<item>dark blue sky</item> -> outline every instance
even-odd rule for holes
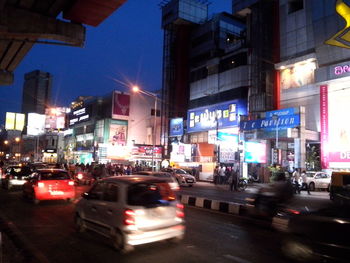
[[[148,90],[157,90],[161,88],[162,64],[162,52],[163,32],[161,28],[161,11],[158,4],[161,0],[129,0],[98,27],[87,27],[85,47],[81,48],[38,44],[34,46],[15,71],[15,81],[13,86],[0,87],[2,95],[0,99],[0,125],[4,123],[5,111],[19,112],[21,108],[22,92],[24,74],[37,69],[49,72],[53,75],[52,102],[58,106],[66,106],[79,95],[104,95],[116,89],[121,90],[125,88],[113,79],[125,82],[137,82],[141,88]],[[209,8],[209,14],[216,13],[223,11],[231,12],[231,0],[213,0]]]

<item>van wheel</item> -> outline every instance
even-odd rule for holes
[[[126,254],[130,252],[134,249],[134,247],[125,243],[125,239],[122,233],[118,230],[116,230],[114,234],[113,232],[111,235],[112,244],[113,248],[117,250],[118,251],[122,254]]]
[[[82,233],[86,231],[86,227],[84,222],[82,218],[78,215],[76,215],[75,218],[75,224],[77,232]]]
[[[315,191],[315,185],[312,181],[309,185],[309,190],[311,191]]]

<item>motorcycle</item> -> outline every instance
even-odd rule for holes
[[[94,179],[89,173],[85,172],[79,172],[74,175],[75,184],[78,185],[91,185],[93,183]]]
[[[243,191],[247,188],[248,184],[248,180],[244,178],[239,178],[238,182],[237,187],[239,191]]]
[[[292,198],[294,194],[294,190],[292,184],[287,181],[282,182],[277,182],[268,184],[261,186],[256,186],[254,190],[251,191],[253,195],[249,198],[245,198],[249,206],[255,208],[252,210],[255,215],[270,218],[275,216],[279,210],[283,209]]]

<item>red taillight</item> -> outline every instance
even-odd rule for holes
[[[38,182],[38,184],[37,184],[39,188],[42,188],[46,185],[42,182]]]
[[[300,211],[299,211],[292,209],[288,209],[286,210],[293,214],[298,215],[300,214]]]
[[[184,218],[184,210],[183,212],[184,208],[184,205],[180,203],[178,203],[177,205],[176,203],[176,208],[177,208],[176,212],[176,216],[180,218]]]
[[[135,225],[135,212],[132,210],[128,209],[124,211],[124,216],[125,216],[124,220],[124,224],[127,225]]]
[[[74,186],[74,181],[70,181],[69,180],[68,185]]]

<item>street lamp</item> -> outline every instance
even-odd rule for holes
[[[154,98],[154,120],[153,135],[152,144],[153,142],[152,149],[152,171],[154,171],[155,170],[154,165],[154,152],[156,136],[157,112],[157,99],[158,99],[157,95],[151,92],[140,89],[139,87],[135,85],[135,86],[132,87],[133,92],[137,93],[141,93],[143,94],[151,97]]]

